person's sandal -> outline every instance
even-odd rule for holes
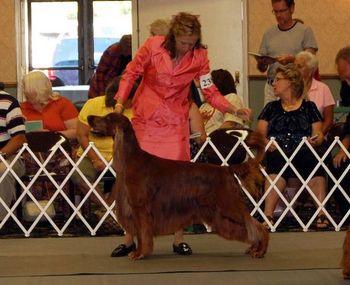
[[[321,230],[328,229],[328,228],[330,225],[329,221],[325,215],[324,214],[320,214],[318,217],[318,218],[316,222],[316,228]]]

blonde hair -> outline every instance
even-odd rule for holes
[[[277,68],[276,73],[281,73],[285,79],[289,80],[291,85],[293,95],[299,98],[303,95],[304,88],[304,84],[301,72],[299,70],[294,63],[288,63],[290,64],[280,66]]]
[[[165,19],[157,19],[150,24],[150,34],[153,36],[157,35],[161,35],[165,36],[168,34],[170,26],[170,21]]]
[[[59,96],[59,93],[53,92],[51,83],[49,79],[43,72],[39,71],[31,71],[23,77],[22,84],[23,82],[23,91],[26,97],[30,97],[31,101],[35,101],[36,103],[45,105],[51,100],[57,100]]]

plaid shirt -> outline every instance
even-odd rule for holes
[[[122,73],[129,61],[131,61],[131,56],[126,56],[122,55],[120,51],[120,47],[118,43],[114,43],[106,49],[101,57],[100,61],[94,74],[91,79],[88,97],[91,98],[98,96],[105,95],[105,90],[107,86],[111,81],[114,78],[118,76]]]

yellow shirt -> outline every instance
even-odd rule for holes
[[[114,111],[113,107],[105,107],[105,96],[99,96],[88,100],[84,105],[79,114],[78,118],[80,122],[84,124],[89,126],[87,119],[88,115],[104,116]],[[91,132],[89,135],[89,141],[94,143],[96,147],[100,152],[103,157],[108,161],[112,159],[113,147],[113,138],[109,137],[101,137],[94,135]],[[131,119],[132,115],[132,109],[124,109],[124,115]],[[83,148],[79,147],[77,154],[80,158],[83,152]]]
[[[99,96],[88,100],[84,105],[79,114],[78,118],[80,122],[84,124],[89,126],[87,119],[88,115],[104,116],[114,111],[113,107],[105,107],[105,96]],[[113,145],[113,137],[100,137],[89,133],[89,141],[94,142],[95,146],[100,152],[103,157],[108,161],[112,159]],[[83,152],[83,150],[80,146],[76,155],[81,156]]]

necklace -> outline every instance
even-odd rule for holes
[[[301,100],[298,99],[295,103],[291,104],[289,104],[282,102],[282,106],[285,111],[291,111],[295,110],[299,108],[301,103]]]

